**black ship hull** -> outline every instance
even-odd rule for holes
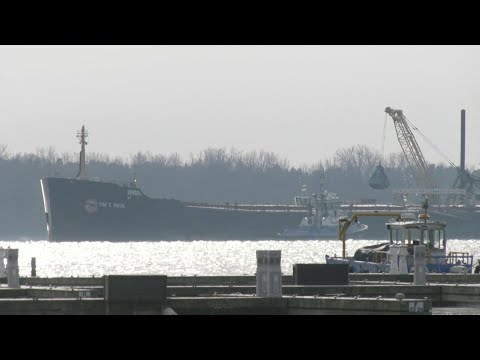
[[[67,241],[104,240],[108,241],[163,240],[183,240],[206,239],[210,240],[251,239],[275,239],[279,231],[287,226],[297,226],[305,215],[305,209],[293,206],[280,208],[268,208],[264,206],[216,206],[205,204],[191,204],[172,199],[156,199],[146,196],[138,189],[132,186],[113,183],[78,179],[49,177],[41,179],[41,186],[46,217],[48,237],[50,241]]]
[[[187,203],[172,199],[156,199],[148,197],[135,187],[108,182],[65,178],[48,177],[40,180],[46,217],[48,240],[53,241],[86,241],[185,240],[203,239],[208,240],[244,240],[283,239],[277,235],[285,228],[298,226],[302,219],[306,214],[307,209],[294,206],[243,206],[200,204]],[[460,208],[438,211],[431,207],[430,213],[433,219],[446,222],[448,226],[448,238],[453,239],[480,239],[480,212]],[[361,238],[376,240],[384,240],[388,237],[384,225],[389,219],[385,217],[360,217],[358,221],[369,226]],[[343,209],[350,212],[384,210],[406,212],[405,208],[391,208],[354,206]]]

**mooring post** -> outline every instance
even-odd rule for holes
[[[19,270],[18,263],[18,249],[7,249],[7,263],[6,267],[7,271],[7,282],[9,288],[20,288]]]
[[[282,297],[282,284],[281,261],[281,250],[256,250],[257,263],[256,284],[256,296],[261,297]]]
[[[31,262],[31,277],[36,277],[36,258],[34,257],[32,257]]]
[[[5,263],[5,259],[7,255],[7,250],[2,248],[0,248],[0,278],[6,278],[7,276],[7,272]]]
[[[414,248],[414,285],[426,285],[426,270],[425,255],[426,249],[425,245],[415,245]]]

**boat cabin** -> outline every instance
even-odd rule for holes
[[[416,220],[414,214],[406,213],[401,215],[400,219],[388,222],[386,224],[389,235],[390,244],[395,245],[406,245],[410,254],[413,254],[413,247],[416,245],[426,245],[426,256],[446,256],[446,244],[447,242],[445,228],[446,230],[446,223],[438,221],[430,221],[428,215],[420,214]]]
[[[401,215],[400,219],[396,219],[388,222],[386,224],[389,235],[390,245],[406,245],[409,256],[407,258],[407,263],[409,270],[413,265],[414,246],[419,245],[424,245],[426,252],[426,262],[428,270],[432,272],[447,272],[452,271],[452,267],[457,266],[463,266],[470,270],[473,264],[473,257],[467,253],[457,252],[447,252],[446,223],[438,221],[431,221],[428,214],[420,214],[417,220],[413,214],[407,213]]]

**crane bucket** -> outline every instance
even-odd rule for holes
[[[383,166],[379,164],[376,169],[372,176],[370,177],[369,182],[369,186],[375,189],[385,189],[389,187],[390,183],[389,179],[385,173]]]

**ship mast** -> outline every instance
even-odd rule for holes
[[[83,125],[80,132],[79,130],[77,133],[77,137],[80,141],[81,147],[80,157],[79,170],[77,177],[77,178],[82,179],[86,179],[87,177],[86,173],[85,156],[85,145],[87,145],[86,138],[88,137],[88,133],[85,129],[85,126]]]

